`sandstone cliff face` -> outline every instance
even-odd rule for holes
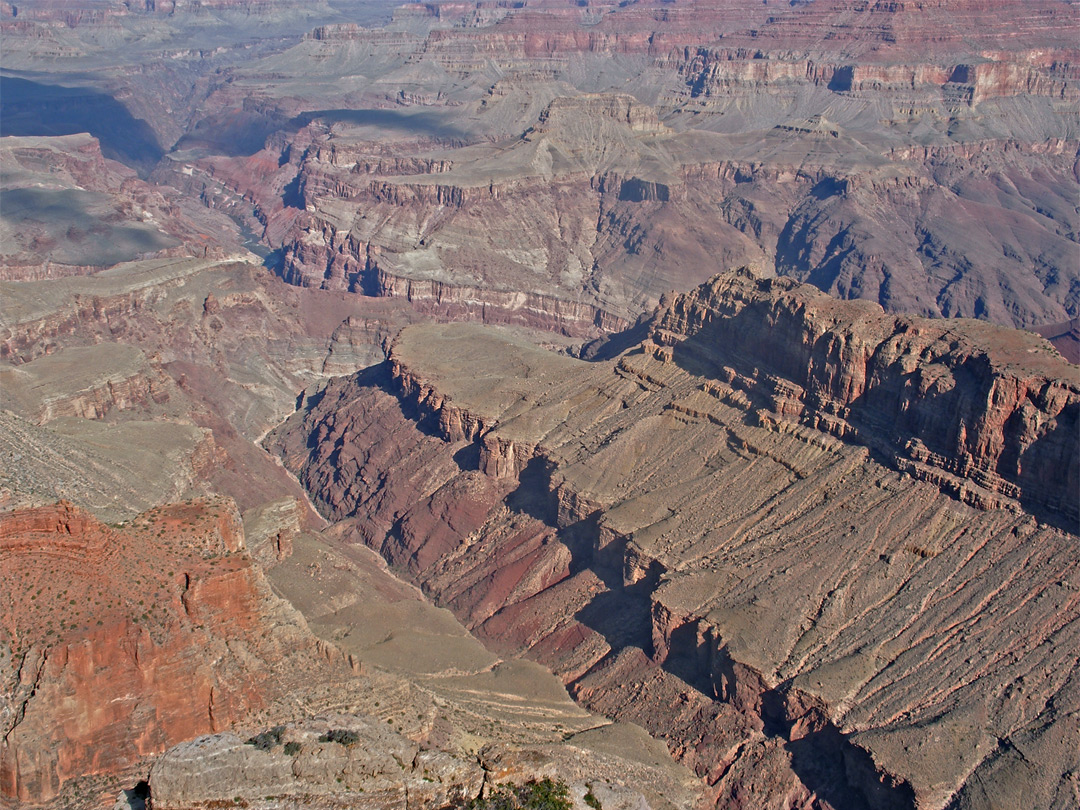
[[[1037,338],[967,323],[955,327],[946,322],[886,316],[875,305],[839,305],[828,296],[786,280],[757,281],[750,273],[724,276],[662,308],[652,323],[653,338],[660,346],[673,347],[672,357],[702,358],[723,368],[724,381],[769,401],[771,413],[844,437],[849,434],[897,458],[900,466],[918,476],[935,477],[923,465],[971,482],[973,490],[945,475],[940,480],[964,500],[979,500],[982,491],[1000,492],[1034,507],[1046,507],[1073,526],[1080,517],[1076,495],[1080,488],[1080,459],[1075,452],[1075,438],[1080,432],[1080,388],[1050,348]],[[749,378],[729,367],[756,369]]]
[[[239,517],[229,500],[190,503],[156,509],[119,528],[111,528],[68,503],[0,515],[0,559],[4,567],[3,746],[0,758],[0,794],[12,801],[39,802],[57,798],[66,780],[91,774],[131,774],[142,760],[190,737],[225,729],[276,697],[286,679],[274,670],[298,656],[311,658],[316,671],[326,666],[302,620],[271,593],[261,573],[247,556]]]
[[[357,516],[356,532],[498,649],[526,650],[558,673],[586,706],[644,725],[708,782],[716,806],[770,806],[983,807],[982,785],[1023,792],[1035,807],[1056,807],[1075,791],[1076,752],[1066,749],[1078,694],[1072,648],[1080,630],[1075,535],[1031,518],[1028,509],[1066,528],[1075,527],[1076,498],[1039,468],[1075,457],[1077,392],[1068,367],[1036,338],[965,322],[935,323],[886,317],[875,306],[835,302],[805,288],[736,273],[665,303],[651,325],[652,338],[613,360],[589,364],[544,353],[478,328],[412,327],[401,334],[385,370],[330,384],[322,398],[272,436],[272,444],[329,516]],[[1046,757],[1038,774],[1004,753],[1013,745]],[[438,359],[423,349],[435,339],[441,347]],[[928,407],[935,395],[949,403],[941,410]]]

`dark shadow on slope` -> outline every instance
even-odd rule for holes
[[[550,490],[551,464],[537,455],[529,461],[518,477],[519,486],[505,498],[505,502],[508,508],[516,512],[526,514],[552,527],[557,526],[558,504],[555,495]]]
[[[290,122],[285,116],[272,112],[241,108],[208,115],[197,122],[174,145],[173,150],[202,150],[211,154],[232,157],[244,157],[252,155],[262,150],[270,136],[288,126]]]
[[[0,76],[0,136],[59,136],[86,132],[98,139],[105,157],[116,160],[134,169],[144,178],[160,160],[164,152],[153,129],[144,121],[133,116],[124,105],[108,94],[88,88],[45,84],[11,76]]]
[[[649,589],[642,582],[632,586],[602,592],[575,614],[575,619],[601,635],[611,647],[614,655],[627,647],[638,647],[648,655],[652,655]]]
[[[145,780],[141,780],[132,788],[122,790],[120,795],[117,799],[117,806],[128,808],[128,810],[146,810],[147,802],[151,796],[149,785]]]
[[[804,783],[836,810],[910,810],[916,806],[915,792],[907,782],[898,782],[879,772],[868,752],[850,742],[840,730],[830,724],[819,730],[785,744],[792,757],[792,767]]]
[[[272,135],[281,132],[287,139],[315,121],[329,127],[339,124],[366,126],[433,139],[451,145],[461,145],[470,135],[448,121],[446,117],[430,111],[412,112],[406,109],[339,109],[310,111],[288,118],[277,112],[245,106],[207,116],[199,121],[173,146],[174,150],[202,150],[211,154],[233,157],[248,157],[263,149]],[[284,153],[279,159],[279,166],[288,161]]]
[[[1021,486],[1020,502],[1024,509],[1041,521],[1074,534],[1080,534],[1080,457],[1074,451],[1076,438],[1080,433],[1080,403],[1064,409],[1057,417],[1055,427],[1028,446],[1018,451],[1010,447],[1011,455],[1018,455]]]
[[[372,127],[462,144],[472,137],[469,133],[450,122],[448,117],[431,111],[414,112],[407,109],[391,109],[374,108],[370,109],[336,109],[320,110],[302,113],[289,120],[288,129],[295,132],[317,120],[327,126],[342,124]]]
[[[646,339],[649,334],[650,322],[648,318],[643,316],[632,326],[625,330],[598,338],[582,346],[579,355],[580,359],[591,361],[604,361],[613,359],[627,350],[636,346]]]
[[[285,207],[303,210],[305,207],[305,199],[300,172],[290,181],[284,186],[282,196],[282,202]]]
[[[462,472],[475,471],[479,471],[480,453],[480,446],[473,441],[460,449],[453,456],[454,461]]]

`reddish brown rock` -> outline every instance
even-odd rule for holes
[[[3,749],[0,767],[0,794],[20,802],[39,802],[57,797],[66,779],[94,774],[128,774],[145,758],[195,735],[223,730],[263,706],[280,692],[289,656],[307,656],[316,671],[327,666],[303,623],[271,594],[263,576],[245,553],[241,523],[230,500],[209,500],[156,509],[114,529],[66,503],[0,515],[0,562],[5,572]]]
[[[397,338],[385,371],[338,382],[271,437],[274,446],[332,517],[356,516],[356,535],[408,572],[497,649],[528,651],[559,674],[586,706],[642,724],[709,783],[716,806],[843,806],[854,799],[879,808],[942,808],[957,795],[979,807],[980,784],[1029,793],[1037,807],[1053,807],[1073,790],[1076,756],[1058,745],[1070,730],[1069,710],[1078,701],[1071,650],[1080,628],[1076,592],[1076,495],[1060,484],[1077,454],[1075,420],[1080,398],[1069,367],[1039,337],[976,323],[896,319],[871,304],[840,303],[811,289],[742,272],[719,277],[695,292],[666,301],[649,328],[652,338],[609,361],[586,363],[529,348],[513,337],[477,327],[409,327]],[[1037,775],[1002,754],[1013,741],[1051,757]]]

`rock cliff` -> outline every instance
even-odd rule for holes
[[[67,779],[95,774],[130,775],[148,757],[192,736],[223,730],[269,703],[294,681],[288,671],[302,662],[304,671],[330,673],[330,664],[301,617],[271,592],[263,576],[246,553],[240,518],[230,500],[183,503],[153,510],[120,527],[110,527],[67,503],[0,514],[0,559],[4,569],[3,684],[3,746],[0,761],[0,793],[9,800],[38,803],[58,797]]]
[[[1040,513],[1044,507],[1070,528],[1080,521],[1077,494],[1080,490],[1080,463],[1075,440],[1080,433],[1080,388],[1068,368],[1044,341],[1024,333],[997,329],[977,324],[889,316],[873,305],[844,305],[817,291],[788,280],[759,280],[747,272],[719,277],[661,309],[650,326],[658,357],[693,363],[696,358],[719,367],[722,380],[768,404],[763,419],[780,417],[843,437],[850,435],[894,458],[899,469],[937,481],[964,500],[976,501],[990,493],[1006,494]]]
[[[152,251],[212,256],[223,244],[257,239],[292,283],[375,294],[379,275],[421,285],[435,281],[473,302],[456,317],[482,317],[484,290],[545,296],[586,314],[569,328],[594,335],[596,316],[620,325],[652,309],[663,289],[690,289],[723,267],[753,263],[845,297],[875,300],[889,311],[984,319],[1021,328],[1062,322],[1078,315],[1080,284],[1076,262],[1077,21],[1065,0],[956,4],[834,1],[780,5],[747,0],[670,3],[457,3],[389,9],[378,3],[340,12],[284,2],[169,3],[10,6],[2,18],[11,66],[42,79],[5,78],[5,132],[29,136],[88,129],[106,154],[142,171],[152,183],[118,175],[115,167],[63,195],[63,223],[27,217],[22,227],[9,226],[9,276],[46,277],[84,272]],[[17,184],[8,198],[48,207],[57,178],[35,177],[42,186]],[[66,86],[65,64],[101,68],[84,86]],[[533,314],[492,300],[497,319],[529,320]],[[123,65],[101,48],[101,38],[124,38]],[[256,36],[231,23],[250,16],[266,22]],[[31,166],[25,143],[7,156],[23,170]],[[708,178],[708,167],[726,163],[731,176]],[[132,209],[139,221],[117,227],[116,216]],[[223,212],[257,231],[241,235]]]
[[[250,98],[250,85],[219,87],[207,101],[216,115],[281,122],[253,155],[202,157],[183,169],[215,206],[240,198],[255,208],[269,244],[282,250],[282,272],[291,283],[378,295],[386,278],[423,286],[434,282],[474,303],[456,317],[482,317],[486,290],[541,295],[628,323],[653,307],[664,288],[689,289],[724,267],[749,263],[806,281],[839,297],[875,300],[889,311],[978,318],[1020,327],[1063,321],[1076,314],[1080,285],[1075,259],[1076,51],[1074,18],[1065,2],[943,5],[838,2],[775,6],[748,2],[566,6],[542,3],[495,9],[467,4],[401,11],[385,29],[336,24],[318,29],[267,67],[266,84],[315,81],[316,97],[302,98],[284,90]],[[372,79],[367,85],[331,92],[328,68],[328,64]],[[493,298],[486,314],[507,318],[505,303]]]
[[[497,649],[525,650],[559,674],[585,706],[642,724],[707,781],[716,806],[985,807],[984,785],[1023,792],[1035,806],[1054,807],[1075,791],[1074,708],[1079,698],[1073,649],[1080,626],[1076,558],[1075,421],[1080,396],[1070,368],[1040,338],[971,322],[932,322],[884,315],[875,305],[836,302],[807,287],[733,273],[665,302],[648,327],[649,338],[610,360],[588,363],[532,349],[517,338],[476,327],[410,327],[397,339],[387,367],[337,382],[271,436],[272,445],[330,518],[355,518],[356,533]],[[1015,746],[1043,757],[1037,774],[1007,752]]]

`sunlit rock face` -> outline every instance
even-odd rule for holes
[[[1029,791],[1046,807],[1070,794],[1075,723],[1058,708],[1080,700],[1070,652],[1080,624],[1076,594],[1076,460],[1080,393],[1068,364],[1037,336],[973,322],[896,318],[870,302],[839,302],[810,287],[739,271],[665,301],[645,329],[647,337],[610,360],[587,362],[534,349],[508,333],[476,326],[413,326],[398,336],[385,367],[331,383],[323,396],[272,434],[272,445],[329,516],[354,520],[356,533],[497,648],[523,650],[552,667],[587,706],[643,724],[705,778],[719,807],[742,795],[754,806],[821,796],[837,807],[850,795],[877,807],[945,807],[957,797],[978,807],[984,783]],[[1048,771],[1037,774],[999,756],[1001,738],[1045,753]]]
[[[20,801],[40,802],[55,798],[71,777],[127,772],[142,759],[185,739],[226,728],[278,696],[290,679],[287,671],[301,662],[314,674],[329,665],[301,616],[271,592],[261,571],[247,555],[239,516],[229,499],[194,501],[155,509],[113,528],[68,503],[10,512],[0,515],[0,554],[5,572],[4,681],[7,685],[3,710],[5,740],[0,777],[3,796]]]

